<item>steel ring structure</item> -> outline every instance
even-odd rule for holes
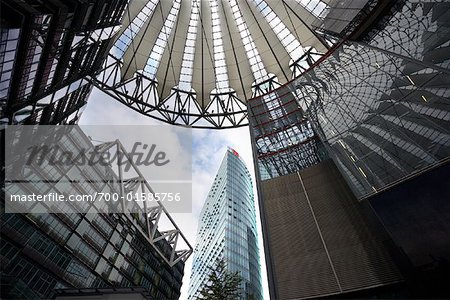
[[[287,0],[279,1],[257,0],[176,0],[172,1],[154,0],[136,0],[130,2],[122,18],[122,24],[111,47],[109,58],[94,80],[99,88],[124,104],[141,113],[171,124],[205,128],[227,128],[247,125],[247,101],[291,81],[312,65],[330,46],[313,30],[322,24],[329,10],[328,1],[310,0]]]

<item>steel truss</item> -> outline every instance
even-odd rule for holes
[[[140,72],[135,73],[133,77],[125,81],[121,81],[121,70],[123,62],[111,55],[110,56],[103,69],[93,81],[95,86],[115,99],[136,111],[140,113],[170,124],[185,126],[196,128],[231,128],[245,126],[248,124],[247,117],[247,108],[245,103],[237,97],[234,91],[210,94],[211,101],[204,109],[199,105],[195,91],[186,91],[174,88],[169,96],[164,99],[160,100],[157,89],[158,85],[157,81],[151,79]]]
[[[110,54],[101,71],[92,78],[94,85],[101,90],[121,103],[142,114],[167,123],[195,128],[207,128],[211,129],[234,128],[248,125],[247,102],[237,97],[236,92],[231,89],[224,92],[210,92],[210,103],[205,107],[200,106],[198,96],[194,90],[186,91],[174,87],[168,97],[161,99],[158,93],[158,82],[148,77],[142,72],[136,72],[132,78],[123,81],[121,72],[123,65],[123,61]],[[311,47],[304,55],[291,66],[294,76],[298,76],[315,63],[323,55]],[[258,97],[276,89],[281,86],[273,75],[266,80],[252,86],[252,97]]]
[[[138,207],[137,201],[127,201],[130,194],[134,195],[144,193],[150,193],[154,195],[154,191],[146,180],[120,142],[116,141],[104,143],[96,146],[95,150],[98,155],[103,155],[111,151],[115,151],[114,157],[118,158],[115,162],[118,172],[118,180],[120,192],[120,211],[124,213],[129,219],[136,222],[136,228],[166,263],[172,267],[181,261],[185,262],[193,252],[193,248],[183,234],[159,199],[155,198],[152,202],[158,205],[149,207],[146,201],[142,201],[144,207]],[[158,227],[163,216],[167,217],[170,222],[170,229],[163,231],[159,231]],[[165,241],[170,247],[170,254],[167,253],[167,248],[160,241]],[[139,216],[135,211],[143,209],[144,215]],[[123,166],[132,166],[128,170]],[[183,248],[182,242],[187,248]]]

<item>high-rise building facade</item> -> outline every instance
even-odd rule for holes
[[[13,144],[6,147],[11,153],[6,165],[8,178],[2,190],[0,225],[0,279],[2,299],[51,299],[56,296],[73,295],[77,293],[81,296],[91,293],[106,291],[136,292],[143,295],[145,299],[179,299],[185,261],[192,252],[191,246],[173,221],[167,228],[169,233],[161,230],[159,220],[168,214],[162,204],[150,207],[140,206],[137,201],[103,201],[93,198],[89,201],[49,201],[22,202],[13,197],[29,197],[33,195],[58,195],[68,197],[93,195],[101,192],[110,195],[135,195],[136,187],[143,184],[147,193],[152,189],[143,177],[136,179],[137,168],[133,163],[128,171],[113,162],[106,164],[54,164],[50,155],[45,155],[43,162],[35,161],[27,165],[19,162],[28,159],[23,156],[23,141],[34,141],[38,145],[56,145],[62,151],[83,155],[86,162],[91,159],[88,153],[95,151],[97,158],[111,150],[125,158],[124,150],[119,141],[94,145],[78,126],[44,126],[43,130],[32,126],[24,126],[16,131],[11,125],[12,134],[7,133],[6,141]],[[20,181],[13,174],[25,174]]]
[[[1,2],[0,47],[0,124],[46,124],[73,123],[77,122],[90,94],[92,87],[90,79],[103,64],[110,48],[110,40],[120,28],[121,20],[128,1],[122,0],[81,1],[77,0],[59,1],[12,1],[6,0]]]
[[[206,200],[200,215],[192,268],[192,274],[190,280],[188,299],[197,299],[201,291],[207,282],[211,267],[214,268],[216,261],[220,259],[224,259],[228,272],[238,272],[243,280],[241,286],[241,299],[262,299],[262,292],[259,257],[257,238],[255,206],[254,201],[252,180],[248,170],[237,152],[232,149],[228,149],[222,162]]]
[[[332,295],[336,297],[439,297],[448,295],[448,287],[442,282],[450,270],[448,263],[450,250],[450,209],[446,201],[450,186],[445,179],[449,173],[450,142],[449,137],[449,58],[447,49],[450,33],[447,20],[450,12],[448,3],[404,1],[367,1],[359,13],[350,17],[330,1],[328,12],[321,22],[314,23],[316,30],[332,48],[298,78],[286,85],[249,101],[249,116],[255,162],[270,292],[273,299],[319,298]],[[358,1],[347,1],[350,6]]]

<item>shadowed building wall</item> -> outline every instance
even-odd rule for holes
[[[275,299],[305,298],[353,291],[401,281],[402,277],[389,255],[387,245],[389,238],[369,221],[370,210],[358,203],[334,164],[331,159],[295,173],[261,182],[264,209],[269,239],[266,243],[270,249],[276,292]]]

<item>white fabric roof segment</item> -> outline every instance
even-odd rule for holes
[[[283,14],[283,10],[287,15],[287,17],[283,19],[285,24],[288,28],[296,37],[300,43],[303,48],[312,47],[316,49],[319,52],[325,53],[328,49],[317,37],[313,32],[311,24],[316,23],[321,23],[322,21],[301,5],[295,0],[283,0],[283,8],[281,11],[281,5],[277,6],[273,6],[274,11],[279,16]]]
[[[146,64],[144,68],[144,73],[152,79],[156,79],[156,73],[158,70],[161,59],[164,52],[169,41],[169,38],[177,20],[178,14],[180,10],[181,4],[181,0],[174,0],[172,7],[169,12],[160,31],[151,51]]]
[[[217,0],[210,0],[211,13],[212,23],[213,45],[214,68],[215,72],[216,84],[216,90],[219,91],[229,89],[229,84],[227,68],[227,64],[225,58],[225,54],[223,41],[222,36],[221,19],[219,13],[219,4]]]
[[[277,42],[278,38],[277,36],[270,26],[261,15],[260,11],[252,0],[247,1],[239,1],[242,14],[245,18],[250,32],[254,40],[267,72],[276,76],[279,81],[286,82],[291,78],[289,68],[289,54],[281,43]],[[280,2],[278,1],[271,1],[278,5],[274,2]]]
[[[217,92],[233,92],[244,104],[252,95],[252,85],[267,80],[273,73],[281,85],[292,79],[292,72],[289,68],[290,64],[304,53],[304,48],[313,47],[323,53],[327,49],[312,32],[309,25],[323,16],[327,6],[326,1],[316,0],[283,0],[279,1],[265,0],[133,0],[124,15],[122,27],[111,51],[112,55],[123,61],[121,71],[122,81],[127,80],[139,73],[157,81],[159,101],[162,101],[173,93],[175,89],[189,93],[194,91],[196,100],[201,108],[205,109],[211,101],[211,94]]]
[[[179,11],[177,17],[167,41],[167,45],[164,49],[162,57],[159,63],[160,67],[157,69],[156,78],[158,81],[158,92],[160,101],[165,101],[165,98],[173,93],[173,88],[177,88],[179,85],[185,51],[185,47],[187,39],[189,25],[192,14],[192,2],[186,1],[181,1]]]
[[[303,48],[295,37],[290,31],[279,17],[275,13],[265,0],[253,0],[260,12],[277,36],[279,40],[289,54],[292,60],[296,60],[301,57],[304,53]]]
[[[315,16],[319,18],[324,18],[327,12],[328,6],[327,2],[329,2],[329,0],[321,1],[323,0],[294,0],[296,1],[311,13]]]
[[[245,102],[251,97],[251,90],[245,87],[251,86],[253,79],[252,71],[237,27],[234,20],[234,17],[230,9],[223,6],[229,6],[229,3],[221,1],[221,17],[225,21],[221,22],[222,30],[224,33],[222,37],[223,39],[228,72],[230,85],[235,92],[238,98]]]
[[[258,50],[255,44],[246,22],[242,14],[237,0],[230,0],[229,2],[236,26],[240,35],[242,43],[244,46],[245,50],[253,75],[254,81],[263,81],[267,76],[267,72]]]
[[[192,0],[191,11],[191,15],[187,31],[186,41],[184,49],[182,65],[180,71],[179,84],[178,88],[185,91],[191,91],[192,87],[192,78],[194,59],[196,42],[198,29],[199,25],[200,11],[200,0]]]
[[[212,32],[211,9],[208,1],[200,0],[200,27],[197,35],[196,50],[194,57],[193,86],[194,89],[197,93],[197,101],[202,108],[206,108],[210,101],[210,93],[215,87],[214,64],[213,66]]]
[[[143,1],[135,1],[138,2],[134,5],[129,6],[124,15],[124,23],[129,25],[121,32],[113,47],[113,54],[117,59],[122,59],[125,53],[129,48],[131,43],[135,40],[137,35],[141,30],[143,26],[148,20],[153,13],[155,8],[160,0],[151,0],[146,3]]]

